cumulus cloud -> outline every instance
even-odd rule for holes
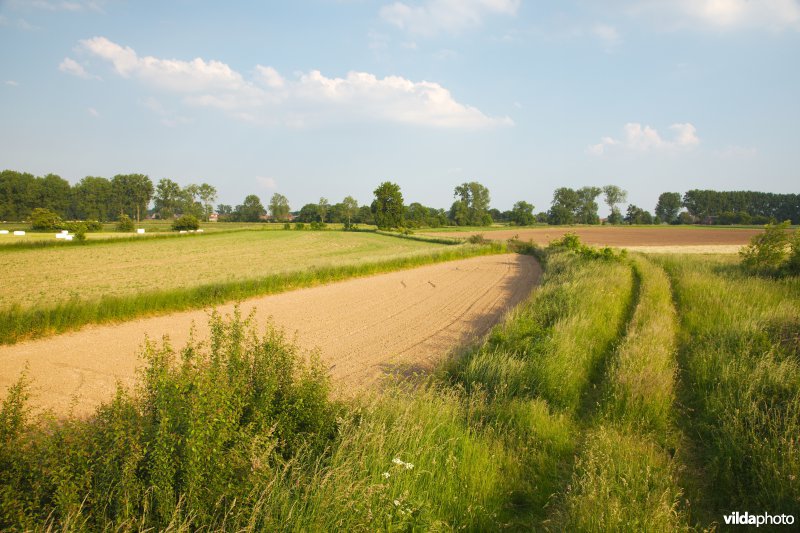
[[[632,151],[645,152],[657,150],[669,150],[693,148],[701,141],[697,135],[695,126],[690,123],[678,123],[671,125],[669,129],[673,131],[673,138],[669,140],[662,137],[657,130],[647,125],[643,126],[639,123],[626,123],[623,129],[625,134],[619,140],[612,137],[602,137],[600,143],[588,146],[587,151],[593,155],[602,156],[614,147]]]
[[[132,48],[119,45],[103,37],[81,41],[82,49],[109,62],[117,74],[125,78],[135,79],[154,88],[181,95],[185,104],[219,109],[241,120],[256,122],[280,122],[291,125],[304,125],[332,119],[337,121],[374,120],[447,128],[478,128],[514,124],[509,117],[497,118],[488,116],[476,108],[456,101],[449,90],[437,83],[425,81],[416,82],[399,76],[378,77],[366,72],[350,72],[344,77],[327,77],[318,70],[298,74],[292,79],[286,79],[276,69],[258,64],[249,79],[220,61],[163,59],[150,56],[141,57]]]
[[[430,36],[441,32],[456,33],[472,28],[480,26],[487,15],[515,15],[522,0],[428,0],[421,3],[413,5],[403,2],[397,2],[384,6],[380,11],[380,16],[387,22],[403,30],[417,34]]]
[[[661,21],[677,26],[695,26],[725,30],[748,28],[778,31],[789,29],[800,30],[800,3],[796,0],[640,0],[629,3],[628,10],[636,14],[642,14],[656,17]]]
[[[273,190],[277,188],[277,183],[275,179],[271,177],[261,176],[256,176],[256,180],[262,188]]]
[[[58,66],[59,71],[85,79],[90,79],[95,77],[88,73],[83,66],[74,60],[68,57],[66,57]]]

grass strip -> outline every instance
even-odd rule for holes
[[[676,374],[675,348],[676,314],[672,301],[670,284],[665,272],[642,257],[633,257],[632,266],[638,285],[638,295],[630,322],[607,370],[594,416],[588,420],[587,435],[575,465],[572,479],[555,509],[551,524],[556,530],[575,531],[679,531],[689,529],[688,517],[683,504],[679,475],[682,468],[674,453],[678,440],[673,424],[674,387]]]
[[[671,278],[675,300],[679,313],[678,359],[682,377],[678,395],[692,416],[681,418],[683,429],[692,442],[698,465],[709,489],[697,506],[705,512],[708,521],[720,521],[723,515],[736,510],[800,516],[800,333],[800,277],[774,279],[747,275],[736,263],[737,259],[720,256],[693,257],[655,256]]]
[[[211,306],[252,297],[266,295],[348,279],[442,262],[507,252],[506,246],[501,244],[479,245],[465,245],[434,253],[371,263],[317,268],[301,271],[280,274],[249,280],[209,284],[187,288],[148,292],[127,296],[105,297],[91,301],[75,299],[50,307],[23,308],[17,305],[0,311],[0,344],[13,344],[22,340],[32,339],[77,329],[85,325],[127,320],[140,317]]]

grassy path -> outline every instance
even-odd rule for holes
[[[724,515],[734,511],[752,513],[791,514],[800,519],[800,357],[800,285],[798,278],[772,279],[749,276],[737,269],[730,259],[714,256],[687,262],[680,257],[661,256],[657,259],[669,275],[679,313],[678,358],[681,368],[681,384],[678,394],[690,416],[681,417],[683,429],[690,440],[696,472],[692,477],[703,480],[697,488],[697,515],[704,523],[721,522]]]
[[[675,379],[676,371],[675,350],[676,314],[671,298],[669,281],[663,271],[642,257],[635,257],[632,261],[636,290],[632,302],[632,314],[622,338],[598,384],[597,403],[584,412],[586,434],[570,482],[553,511],[548,528],[573,531],[674,531],[688,529],[688,518],[681,505],[682,492],[678,476],[681,466],[673,454],[680,440],[674,428]]]

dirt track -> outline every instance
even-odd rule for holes
[[[386,373],[426,368],[448,351],[487,331],[511,307],[523,300],[538,281],[542,270],[530,256],[500,255],[451,262],[248,300],[242,303],[243,314],[255,307],[257,319],[261,324],[271,316],[275,324],[296,337],[300,346],[309,350],[319,348],[323,361],[330,369],[335,385],[341,389],[357,388],[373,383]],[[74,414],[89,414],[96,405],[112,396],[117,380],[131,387],[139,361],[137,354],[146,335],[155,340],[168,333],[172,345],[178,349],[185,343],[192,323],[197,325],[196,337],[202,339],[208,335],[206,311],[193,311],[105,326],[93,326],[77,332],[0,348],[0,398],[5,396],[8,386],[16,380],[27,362],[30,376],[34,379],[32,400],[33,406],[52,409],[58,415],[67,413],[74,401]],[[218,308],[221,313],[231,313],[233,304]]]
[[[759,229],[706,228],[673,226],[648,228],[644,227],[618,227],[598,226],[596,227],[560,227],[526,228],[479,232],[487,239],[504,240],[517,236],[524,241],[532,240],[538,244],[547,244],[551,241],[560,238],[567,232],[577,233],[583,242],[594,245],[620,247],[637,246],[725,245],[746,245],[754,235],[764,232]],[[443,232],[430,235],[465,238],[471,233],[457,232]]]

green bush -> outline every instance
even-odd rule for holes
[[[467,240],[468,243],[473,244],[484,244],[488,243],[488,240],[481,234],[475,234],[470,236]]]
[[[191,215],[183,215],[173,221],[171,227],[173,231],[180,231],[197,230],[200,226],[199,220],[195,216]]]
[[[291,230],[291,224],[288,222],[287,222],[283,224],[283,229],[286,230]]]
[[[313,465],[336,438],[339,407],[328,400],[328,381],[320,364],[312,357],[309,364],[277,330],[268,327],[262,336],[256,332],[250,319],[242,319],[238,310],[227,320],[214,313],[210,320],[211,338],[208,343],[188,345],[177,354],[166,342],[160,346],[147,342],[143,352],[145,366],[134,394],[119,389],[112,402],[102,405],[91,418],[34,423],[28,415],[26,378],[10,389],[0,411],[0,530],[165,530],[176,520],[190,529],[227,529],[219,526],[234,508],[248,515],[259,512],[262,495],[270,493],[276,474],[290,467],[299,455]]]
[[[741,264],[748,271],[761,274],[777,274],[787,264],[788,256],[789,235],[786,231],[791,221],[787,220],[779,224],[766,224],[764,232],[753,237],[749,245],[740,251]]]
[[[126,214],[122,214],[119,218],[116,227],[116,231],[121,232],[134,232],[134,224],[132,219]]]
[[[320,222],[316,222],[316,221],[310,223],[310,229],[314,231],[316,231],[323,230],[327,228],[327,224]]]
[[[32,212],[30,217],[32,230],[39,231],[50,231],[59,229],[63,223],[61,217],[52,210],[44,208],[35,208]]]

